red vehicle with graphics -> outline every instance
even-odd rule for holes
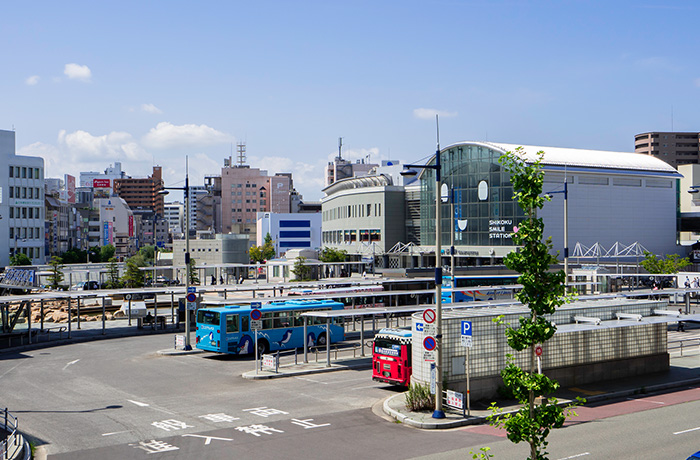
[[[412,334],[410,330],[383,328],[375,335],[373,347],[373,371],[372,380],[399,386],[409,386],[412,370]]]

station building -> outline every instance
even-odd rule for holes
[[[523,146],[525,161],[534,162],[539,151],[545,151],[542,163],[545,174],[543,192],[553,197],[539,213],[545,224],[545,236],[550,236],[560,259],[564,257],[564,228],[568,227],[569,257],[577,244],[583,247],[638,244],[654,254],[677,253],[677,182],[682,176],[672,167],[658,158],[631,153],[534,146]],[[323,244],[347,250],[349,254],[362,255],[360,230],[369,230],[366,240],[372,242],[372,230],[381,229],[381,249],[386,256],[377,259],[377,266],[385,269],[435,265],[435,173],[431,168],[419,171],[418,186],[398,186],[382,175],[344,180],[324,189],[326,196],[323,203]],[[459,142],[440,149],[442,178],[455,202],[441,204],[443,257],[450,253],[451,237],[455,240],[456,266],[500,265],[504,256],[515,249],[511,239],[512,232],[524,216],[513,195],[510,177],[498,161],[502,155],[517,148],[517,144],[474,142]],[[567,187],[568,222],[564,221],[564,182]],[[374,216],[375,203],[383,202],[383,214]],[[435,155],[426,164],[435,165]],[[446,256],[441,262],[449,265]],[[370,220],[380,218],[376,225]],[[410,252],[400,248],[410,247]]]

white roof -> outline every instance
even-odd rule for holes
[[[506,152],[514,150],[518,147],[522,147],[525,152],[525,161],[535,161],[537,151],[545,151],[543,161],[544,165],[567,167],[619,169],[628,170],[646,171],[669,174],[681,177],[677,170],[663,161],[650,155],[635,153],[553,147],[524,145],[493,142],[460,142],[442,149],[445,150],[460,145],[468,144],[481,145]]]

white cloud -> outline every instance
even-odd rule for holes
[[[36,75],[35,75],[28,77],[25,81],[26,85],[32,86],[37,85],[40,79],[40,77]]]
[[[142,104],[141,106],[141,110],[148,113],[155,114],[163,114],[162,110],[157,107],[154,104],[151,103],[147,104]]]
[[[423,108],[413,109],[413,116],[420,119],[435,119],[435,116],[438,115],[444,118],[456,117],[458,114],[457,112],[451,112],[434,109]]]
[[[64,73],[69,79],[81,80],[79,81],[89,82],[91,79],[91,71],[87,65],[81,65],[74,63],[65,64]]]
[[[198,147],[233,142],[235,138],[205,125],[196,125],[192,124],[178,125],[174,125],[168,122],[161,122],[156,127],[151,129],[143,138],[143,144],[149,148],[160,149],[166,149],[180,147]]]
[[[149,155],[133,138],[128,132],[113,132],[105,135],[95,136],[85,131],[79,130],[72,133],[67,133],[63,130],[59,132],[58,141],[59,148],[71,161],[80,162],[103,162],[111,160],[121,161],[125,160],[137,162],[149,159]]]

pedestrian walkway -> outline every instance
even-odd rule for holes
[[[599,401],[619,399],[633,395],[650,393],[691,386],[700,385],[700,354],[696,352],[682,357],[676,353],[671,356],[669,372],[644,376],[582,385],[575,387],[562,388],[553,395],[563,404],[567,404],[581,397],[590,403]],[[492,401],[476,402],[472,404],[469,416],[464,416],[461,411],[447,409],[444,419],[432,419],[432,411],[420,412],[409,411],[406,407],[404,392],[384,400],[383,409],[386,414],[405,424],[424,429],[444,429],[475,424],[483,424],[491,413],[488,408]],[[273,370],[252,370],[242,374],[245,379],[262,379],[281,378],[344,370],[371,369],[371,357],[363,358],[343,359],[332,362],[329,368],[325,362],[315,362],[284,365],[280,366],[277,372]],[[497,401],[498,405],[505,413],[519,409],[516,401]]]

